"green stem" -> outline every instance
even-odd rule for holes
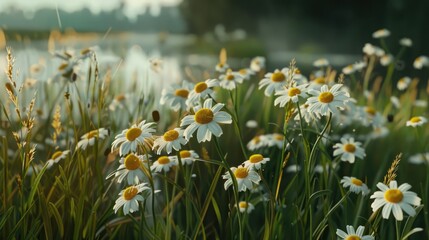
[[[234,112],[233,117],[234,126],[236,131],[237,132],[240,145],[243,155],[245,159],[248,159],[245,146],[244,147],[243,138],[241,132],[241,130],[238,115],[238,109],[236,104],[237,100],[237,99],[234,100],[233,96],[231,91],[229,91],[230,97],[233,104],[233,108]]]

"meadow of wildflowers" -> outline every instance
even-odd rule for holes
[[[207,66],[203,72],[186,68],[187,80],[166,85],[159,94],[149,90],[137,91],[134,84],[123,85],[111,69],[102,66],[94,49],[55,51],[52,57],[61,60],[56,73],[49,82],[28,78],[38,69],[15,69],[15,63],[23,60],[15,57],[13,48],[5,48],[7,68],[0,78],[2,82],[0,121],[0,164],[1,190],[0,226],[2,239],[31,239],[36,238],[59,239],[120,239],[124,238],[159,239],[423,239],[429,238],[429,175],[427,111],[429,88],[426,80],[413,77],[413,72],[429,68],[429,57],[417,55],[408,76],[400,76],[396,70],[402,56],[412,45],[412,39],[402,38],[393,46],[387,46],[385,38],[392,37],[386,28],[373,33],[373,43],[364,44],[361,62],[345,63],[343,69],[334,69],[327,59],[315,59],[313,71],[301,72],[295,59],[285,59],[283,69],[267,69],[265,57],[257,56],[250,61],[237,65],[228,62],[227,49],[220,50],[219,61],[215,66]],[[162,60],[152,59],[148,71],[164,71]],[[87,67],[86,75],[80,72]]]

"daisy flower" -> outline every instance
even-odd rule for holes
[[[152,172],[162,172],[160,171],[168,172],[172,167],[177,165],[177,156],[160,156],[152,165],[150,168]]]
[[[425,153],[421,153],[413,155],[409,158],[409,162],[413,164],[416,164],[429,163],[429,152]]]
[[[383,126],[379,127],[374,127],[373,131],[368,134],[368,137],[371,139],[383,138],[389,134],[389,129],[386,127]]]
[[[402,78],[398,80],[397,85],[398,90],[401,90],[402,91],[408,88],[408,87],[411,82],[411,78],[406,76],[407,77],[402,77]]]
[[[353,64],[349,64],[351,65],[348,65],[342,69],[342,72],[346,75],[350,75],[355,72],[355,69]]]
[[[370,197],[371,199],[375,199],[371,205],[373,212],[377,211],[378,209],[382,208],[382,216],[384,219],[388,219],[392,211],[395,219],[399,221],[403,220],[403,214],[402,210],[406,212],[410,216],[414,216],[416,213],[415,209],[411,206],[419,206],[421,203],[421,199],[414,192],[408,191],[411,187],[411,185],[404,183],[398,187],[397,182],[394,180],[389,183],[389,186],[388,186],[380,182],[376,186],[382,191],[377,191],[372,195]]]
[[[224,124],[228,124],[232,123],[231,115],[219,109],[223,108],[224,104],[218,103],[212,107],[212,99],[207,99],[204,103],[202,108],[199,106],[194,108],[195,115],[189,115],[184,117],[181,121],[181,127],[187,126],[184,132],[184,135],[187,140],[191,139],[193,133],[197,130],[197,138],[198,142],[203,142],[211,140],[212,134],[216,136],[216,137],[220,137],[223,133],[219,123]]]
[[[343,240],[373,240],[376,239],[372,236],[368,235],[363,236],[363,235],[365,228],[364,226],[359,226],[357,230],[355,231],[354,227],[350,225],[346,225],[347,233],[339,229],[337,229],[336,233],[338,237]]]
[[[265,57],[257,56],[252,59],[250,65],[250,69],[255,72],[259,72],[263,69],[265,68]]]
[[[126,100],[128,97],[128,95],[126,94],[120,94],[116,96],[115,97],[112,102],[111,102],[109,106],[109,110],[114,111],[117,109],[123,109],[126,104]]]
[[[84,150],[89,146],[93,146],[96,140],[100,139],[104,139],[109,135],[109,131],[107,129],[103,128],[98,128],[100,129],[93,130],[87,133],[82,136],[80,141],[77,144],[77,145],[76,149],[80,148],[80,149]]]
[[[215,66],[215,70],[218,72],[221,72],[222,73],[226,71],[228,68],[229,70],[229,65],[226,63],[219,63]]]
[[[425,56],[420,56],[416,58],[413,63],[414,68],[419,69],[423,69],[421,68],[425,67],[429,66],[429,57]]]
[[[362,69],[364,69],[367,65],[368,64],[364,61],[359,61],[353,64],[353,66],[354,70],[357,71],[362,71]]]
[[[324,67],[329,66],[329,61],[325,58],[320,58],[313,62],[313,66],[319,68],[320,68]]]
[[[218,81],[215,79],[207,79],[206,81],[197,83],[194,87],[194,89],[190,91],[188,98],[186,101],[186,103],[188,106],[193,104],[201,99],[205,99],[208,95],[211,95],[215,92],[210,88],[212,88],[219,85]]]
[[[366,43],[362,49],[365,54],[369,56],[374,55],[380,57],[384,55],[385,55],[385,51],[379,47],[373,45],[369,43]]]
[[[361,143],[359,142],[355,142],[353,137],[352,137],[348,139],[344,137],[341,138],[341,143],[338,143],[333,146],[334,150],[335,148],[333,155],[336,156],[341,155],[341,160],[343,161],[347,161],[351,163],[354,163],[356,157],[362,159],[366,156],[366,155],[363,148],[361,148]]]
[[[128,213],[132,213],[139,210],[139,206],[138,201],[143,202],[146,198],[138,193],[143,193],[143,195],[147,195],[146,196],[150,194],[151,190],[146,184],[139,184],[139,185],[127,187],[127,188],[123,190],[119,193],[120,197],[117,199],[113,208],[116,214],[121,207],[123,207],[123,211],[124,215],[127,215]]]
[[[427,119],[425,117],[421,116],[417,116],[413,117],[409,120],[406,122],[406,126],[411,126],[413,127],[420,126],[427,122]]]
[[[54,164],[58,163],[61,160],[66,158],[70,151],[68,150],[64,150],[66,151],[56,151],[56,152],[52,154],[51,158],[49,159],[48,160],[46,164],[48,165],[47,168],[49,168]]]
[[[184,164],[190,165],[197,159],[199,158],[199,155],[193,150],[183,150],[179,152],[181,160]]]
[[[411,47],[413,43],[411,39],[409,38],[402,38],[401,40],[400,38],[399,44],[402,46],[407,47]]]
[[[252,189],[254,184],[258,185],[261,179],[257,172],[252,169],[247,168],[245,167],[239,166],[238,168],[234,167],[231,168],[232,174],[233,172],[235,179],[236,177],[238,187],[238,191],[245,191],[248,189]],[[225,172],[227,173],[222,178],[227,180],[224,184],[225,191],[226,190],[231,186],[233,185],[233,181],[231,176],[229,172]]]
[[[392,63],[394,59],[392,55],[391,54],[387,54],[383,56],[380,59],[380,64],[383,66],[387,66]]]
[[[278,91],[282,89],[286,84],[289,73],[288,74],[289,69],[284,67],[281,71],[277,69],[272,73],[268,73],[266,74],[264,79],[262,79],[259,83],[259,89],[261,89],[266,86],[264,93],[266,96],[271,96],[274,91]]]
[[[247,148],[251,151],[253,151],[264,146],[268,145],[267,140],[265,136],[266,135],[258,135],[260,136],[256,136],[247,144]]]
[[[237,86],[237,84],[241,84],[243,82],[243,78],[241,74],[238,72],[234,72],[230,69],[228,69],[225,74],[220,75],[219,78],[219,83],[220,87],[221,87],[228,90],[232,90],[236,88]]]
[[[391,96],[390,99],[391,102],[394,107],[399,109],[401,106],[401,104],[399,98],[398,98],[395,96]]]
[[[188,98],[190,91],[194,88],[194,84],[191,83],[187,81],[183,81],[181,85],[174,84],[168,88],[163,89],[161,94],[160,103],[162,105],[168,105],[172,110],[177,112],[181,109],[183,110],[187,108],[186,101]]]
[[[327,85],[322,86],[320,92],[319,90],[311,89],[307,92],[314,96],[309,98],[308,98],[306,103],[309,104],[308,111],[322,115],[328,115],[329,112],[334,113],[338,112],[337,108],[345,108],[345,102],[349,101],[350,97],[349,93],[345,91],[341,91],[342,84],[335,84],[329,89]]]
[[[267,134],[266,137],[268,147],[271,147],[275,146],[280,149],[284,148],[283,147],[283,143],[285,138],[284,137],[282,134],[274,133],[272,134]],[[287,146],[285,147],[288,147],[288,143]]]
[[[300,85],[296,86],[295,83],[293,86],[287,87],[286,87],[282,90],[276,92],[275,95],[280,96],[275,99],[274,104],[275,106],[278,105],[281,107],[283,107],[290,101],[294,103],[296,103],[299,101],[299,97],[304,98],[307,96],[306,92],[307,84]]]
[[[249,202],[244,201],[240,201],[238,205],[239,205],[239,211],[242,213],[246,212],[248,214],[252,212],[255,208],[253,204]]]
[[[148,123],[144,120],[138,124],[134,124],[129,128],[122,131],[122,133],[118,134],[112,144],[111,152],[112,150],[112,153],[115,149],[119,148],[119,155],[122,156],[131,152],[136,152],[138,146],[144,146],[148,144],[147,141],[151,136],[152,138],[152,134],[156,130],[152,128],[155,123],[151,122],[152,123]]]
[[[314,113],[310,111],[308,111],[309,104],[302,104],[300,107],[301,116],[304,120],[306,122],[309,124],[310,123],[316,119],[318,119],[321,117],[316,113]],[[296,109],[294,113],[296,115],[294,119],[296,121],[300,121],[301,119],[298,112],[298,109]]]
[[[261,169],[262,165],[267,163],[270,159],[268,158],[264,158],[264,156],[260,154],[254,154],[250,156],[248,160],[243,163],[245,167],[249,168],[253,168],[257,170]]]
[[[112,173],[108,175],[106,179],[107,179],[113,176],[117,178],[117,182],[120,183],[126,178],[129,185],[138,183],[147,178],[146,177],[142,168],[147,168],[148,164],[146,155],[137,155],[133,153],[129,153],[126,157],[122,157],[120,160],[120,165],[117,170],[117,171]]]
[[[164,147],[168,155],[171,153],[173,148],[174,148],[174,150],[178,151],[181,149],[181,145],[185,145],[187,142],[183,135],[184,130],[183,130],[179,128],[175,128],[172,130],[170,130],[164,133],[163,136],[158,138],[154,141],[153,150],[157,149],[157,153],[159,156]]]
[[[362,193],[362,195],[367,195],[370,191],[365,183],[364,184],[361,180],[354,177],[350,177],[344,176],[340,183],[342,183],[344,188],[348,188],[349,187],[351,192],[353,192],[357,194]]]
[[[360,120],[360,122],[363,126],[367,126],[371,125],[374,127],[380,127],[384,125],[386,120],[384,116],[373,108],[374,107],[368,106],[364,106],[362,107],[358,107],[356,111],[356,118]]]
[[[372,34],[372,37],[376,39],[384,38],[390,36],[390,31],[384,28],[382,29],[380,29],[376,31]]]
[[[244,69],[240,69],[238,72],[244,80],[249,80],[250,78],[254,73],[250,68],[242,68]]]

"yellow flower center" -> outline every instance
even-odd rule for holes
[[[285,75],[281,72],[276,72],[272,74],[271,79],[274,82],[282,82],[286,79]]]
[[[160,157],[159,157],[157,161],[158,161],[158,163],[162,165],[166,165],[166,164],[170,163],[170,159],[166,156],[162,156]]]
[[[324,84],[325,82],[325,78],[323,77],[319,77],[315,79],[314,78],[314,82],[318,83],[319,84]]]
[[[275,140],[282,141],[284,140],[284,136],[279,134],[275,134],[274,137]]]
[[[196,84],[194,88],[194,89],[196,93],[200,93],[202,92],[208,88],[208,85],[204,82],[200,82]]]
[[[375,116],[376,112],[376,110],[374,108],[370,107],[366,107],[365,110],[367,113],[373,116]]]
[[[224,64],[223,63],[219,63],[218,62],[217,67],[222,68],[224,67]]]
[[[210,109],[206,108],[199,109],[196,113],[194,118],[197,123],[202,124],[206,124],[211,122],[212,120],[213,122],[214,115],[212,111]]]
[[[181,152],[180,150],[180,157],[183,158],[187,158],[191,157],[191,152],[186,150],[182,150]]]
[[[421,118],[419,117],[412,117],[410,120],[410,122],[415,123],[417,123],[421,121]]]
[[[234,75],[233,74],[229,74],[225,77],[227,78],[225,79],[230,81],[235,79]]]
[[[361,238],[359,236],[355,235],[350,235],[346,238],[344,239],[347,240],[361,240]]]
[[[403,197],[403,193],[398,189],[390,189],[386,191],[384,195],[385,200],[391,203],[398,203],[402,201]]]
[[[301,93],[300,89],[296,88],[290,88],[288,91],[288,96],[291,97],[298,95]]]
[[[253,138],[253,142],[256,144],[260,142],[260,138],[261,137],[257,136]]]
[[[323,103],[329,103],[333,101],[334,99],[334,95],[330,92],[324,92],[319,95],[318,100]]]
[[[357,150],[356,149],[355,145],[348,143],[344,145],[344,149],[346,152],[353,153]]]
[[[235,177],[238,178],[243,179],[247,177],[248,176],[248,172],[247,168],[243,167],[238,167],[234,172]]]
[[[54,160],[61,156],[63,153],[62,151],[56,151],[52,156],[51,158]]]
[[[189,91],[185,89],[179,89],[175,90],[175,95],[183,98],[187,98],[189,93]]]
[[[174,130],[170,130],[166,132],[163,136],[164,140],[167,141],[171,142],[172,141],[176,140],[179,136],[179,135],[178,131]]]
[[[96,138],[97,138],[99,133],[98,130],[93,130],[88,133],[87,134],[87,139]]]
[[[126,133],[126,139],[129,141],[133,141],[141,135],[142,131],[140,128],[134,127],[129,129],[128,129]]]
[[[127,170],[135,170],[140,167],[140,159],[135,155],[131,153],[126,158],[125,156],[124,164]]]
[[[124,94],[121,94],[115,97],[116,101],[120,102],[124,100],[126,99],[124,98],[126,98]]]
[[[247,70],[245,69],[241,69],[240,68],[239,73],[243,75],[247,74]]]
[[[295,69],[294,73],[297,74],[301,74],[301,71],[299,69]]]
[[[248,206],[248,203],[244,201],[240,201],[239,203],[239,207],[241,208],[245,208],[245,210]]]
[[[362,186],[363,182],[360,180],[356,178],[351,178],[351,182],[355,185],[360,186]]]
[[[249,161],[252,163],[257,163],[263,160],[263,156],[260,154],[254,154],[250,156]]]
[[[123,198],[128,201],[131,200],[137,195],[138,191],[137,187],[132,186],[127,188],[126,188],[123,193]]]

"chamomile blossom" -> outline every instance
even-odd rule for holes
[[[175,84],[162,90],[161,94],[160,103],[161,105],[165,105],[169,106],[172,110],[177,112],[181,109],[183,110],[187,108],[186,99],[187,101],[190,91],[194,88],[194,84],[191,83],[187,81],[183,81],[181,86],[176,84]]]
[[[384,38],[390,36],[390,31],[384,28],[382,29],[380,29],[376,31],[372,34],[372,37],[376,39]]]
[[[429,65],[429,57],[425,56],[420,56],[416,58],[413,63],[414,68],[418,69],[422,69],[424,67],[428,67]]]
[[[359,61],[353,64],[353,66],[354,70],[357,71],[362,71],[367,65],[368,64],[364,61]]]
[[[288,68],[284,68],[281,70],[276,69],[274,72],[266,74],[264,79],[262,79],[259,83],[259,89],[261,89],[266,86],[264,93],[266,96],[270,96],[276,91],[282,90],[285,85],[286,85],[288,78],[289,73],[289,69]]]
[[[349,101],[350,97],[349,93],[340,89],[342,86],[342,84],[335,84],[329,89],[327,85],[322,86],[320,90],[311,89],[307,92],[314,96],[309,98],[308,98],[306,103],[309,104],[308,111],[319,114],[323,116],[327,115],[331,112],[332,113],[338,113],[338,108],[343,109],[345,106],[345,102]]]
[[[240,69],[238,72],[244,80],[249,80],[252,75],[254,75],[254,71],[253,71],[249,68],[242,68],[244,69]]]
[[[219,76],[219,83],[220,87],[221,87],[228,90],[232,90],[236,88],[238,84],[240,84],[242,83],[244,78],[243,77],[239,72],[234,72],[230,69],[229,69],[225,72],[226,73]]]
[[[205,81],[197,83],[194,87],[190,92],[186,101],[186,105],[190,106],[194,105],[194,103],[199,101],[200,99],[204,99],[208,96],[213,94],[214,92],[212,88],[219,85],[218,81],[215,79],[208,79]]]
[[[80,148],[80,149],[84,150],[89,146],[93,146],[95,142],[96,141],[100,139],[104,139],[109,135],[109,131],[107,129],[103,128],[98,128],[100,129],[93,130],[87,133],[82,136],[80,141],[77,144],[76,149]]]
[[[373,240],[375,239],[373,236],[369,235],[363,235],[364,233],[365,227],[363,226],[359,226],[355,232],[354,226],[348,225],[346,227],[347,231],[347,233],[339,229],[337,229],[336,233],[338,237],[342,240]]]
[[[398,80],[397,85],[398,90],[402,91],[406,89],[407,89],[411,82],[411,78],[406,76]]]
[[[265,61],[266,61],[265,57],[257,56],[252,59],[250,65],[250,69],[255,72],[259,72],[263,69],[265,68]]]
[[[118,134],[112,144],[112,152],[119,147],[119,155],[122,156],[131,152],[136,152],[139,146],[143,146],[147,147],[148,143],[148,139],[152,137],[152,133],[155,132],[154,125],[156,124],[152,122],[148,123],[144,120],[138,124],[134,124],[129,128],[122,131],[122,133]]]
[[[252,138],[251,141],[248,142],[247,147],[250,151],[254,151],[260,148],[268,145],[268,143],[267,139],[265,135],[259,135]]]
[[[167,153],[167,154],[171,153],[173,149],[177,151],[181,150],[181,145],[185,145],[187,142],[183,135],[184,130],[183,130],[179,128],[174,128],[174,129],[166,131],[162,136],[158,138],[154,141],[153,150],[157,149],[157,154],[159,155],[164,148]]]
[[[265,158],[263,155],[259,154],[254,154],[250,156],[248,160],[247,160],[243,163],[245,167],[249,168],[253,168],[257,170],[261,169],[262,165],[267,163],[270,159],[271,158]]]
[[[208,99],[204,101],[203,107],[199,106],[194,108],[195,114],[186,116],[181,120],[181,127],[187,126],[184,132],[184,135],[187,140],[189,140],[194,132],[197,131],[197,138],[198,142],[203,142],[211,140],[212,134],[219,138],[223,133],[223,132],[219,124],[228,124],[232,123],[231,115],[223,111],[219,110],[223,108],[224,104],[218,103],[212,107],[212,99]]]
[[[383,66],[387,66],[393,62],[394,58],[391,54],[387,54],[385,55],[380,58],[380,64]]]
[[[58,163],[61,160],[66,158],[70,151],[68,150],[64,150],[66,151],[57,151],[53,153],[50,159],[49,158],[46,164],[48,165],[47,168],[49,168],[54,164]]]
[[[124,215],[127,215],[128,213],[132,213],[139,210],[139,203],[137,202],[144,202],[146,196],[150,194],[151,190],[146,184],[139,184],[139,185],[127,187],[127,188],[123,190],[119,193],[120,197],[117,199],[113,208],[116,214],[121,207],[123,207],[123,211]]]
[[[309,124],[317,119],[321,118],[320,117],[317,113],[314,113],[310,111],[308,111],[309,104],[305,104],[307,103],[300,105],[299,110],[301,114],[301,116],[299,113],[297,108],[294,113],[296,115],[294,119],[296,121],[300,121],[302,117],[302,120],[303,118],[305,122]]]
[[[367,126],[380,127],[384,125],[386,120],[384,116],[371,106],[358,106],[356,110],[356,117],[360,122],[363,126]]]
[[[253,184],[254,184],[258,185],[261,179],[257,172],[250,168],[242,167],[244,166],[239,166],[238,168],[234,167],[230,168],[235,177],[237,181],[238,192],[239,191],[245,191],[248,189],[253,189]],[[225,190],[226,190],[231,186],[233,185],[233,181],[229,171],[222,177],[227,181],[225,181],[224,186]]]
[[[152,165],[150,168],[152,172],[162,172],[162,171],[166,172],[170,171],[170,170],[172,167],[177,165],[177,156],[160,156]]]
[[[148,168],[148,164],[147,157],[151,157],[144,155],[139,155],[131,153],[126,156],[120,159],[120,165],[116,171],[108,175],[106,179],[114,176],[117,178],[117,182],[120,183],[126,178],[128,184],[133,185],[131,184],[136,184],[141,182],[147,178],[142,168]]]
[[[342,69],[342,73],[344,73],[346,75],[350,75],[354,73],[355,71],[354,65],[353,64],[349,64],[351,65],[348,65]]]
[[[362,193],[362,195],[367,195],[370,191],[365,183],[363,183],[360,179],[353,177],[344,176],[340,183],[342,183],[344,188],[348,188],[349,187],[351,192],[358,194]]]
[[[319,59],[318,59],[313,62],[313,66],[317,68],[320,68],[329,66],[329,61],[325,58],[321,58]]]
[[[127,94],[120,94],[116,96],[115,96],[113,100],[112,101],[109,106],[109,110],[114,111],[118,109],[124,109],[122,108],[126,107],[127,100],[129,97],[129,95]]]
[[[366,43],[362,49],[365,54],[369,56],[375,55],[376,56],[380,57],[384,55],[385,55],[385,51],[379,47],[373,45],[369,43]]]
[[[353,137],[349,138],[342,137],[341,139],[341,143],[337,143],[332,147],[335,149],[333,155],[336,156],[341,155],[341,160],[343,161],[347,161],[351,163],[354,163],[356,157],[357,158],[363,159],[366,155],[364,149],[361,147],[362,143],[358,142],[355,141]]]
[[[415,116],[411,118],[411,119],[406,122],[406,126],[410,126],[415,127],[420,126],[426,123],[427,121],[427,119],[425,117],[421,116]]]
[[[406,47],[411,47],[413,44],[412,40],[409,38],[401,38],[399,42],[401,46]]]
[[[420,153],[413,155],[409,157],[409,162],[413,164],[420,164],[424,163],[429,164],[429,152],[425,152],[427,153]]]
[[[239,207],[239,211],[242,213],[246,212],[248,214],[252,212],[255,208],[253,204],[249,202],[244,201],[240,201],[238,205]]]
[[[180,156],[180,158],[183,164],[191,165],[195,160],[199,159],[199,155],[193,150],[183,150],[179,152]]]
[[[308,95],[306,93],[308,84],[299,85],[295,85],[294,83],[294,85],[286,87],[283,89],[276,92],[275,95],[280,96],[275,99],[274,104],[275,106],[278,105],[283,108],[288,102],[296,103],[299,101],[299,97],[304,98]]]
[[[284,142],[285,138],[284,135],[276,133],[272,133],[274,134],[269,134],[265,135],[268,147],[274,147],[274,146],[280,149],[284,148],[283,147]],[[286,147],[288,147],[289,144],[288,143]]]
[[[421,200],[415,192],[407,191],[412,187],[407,183],[401,184],[398,188],[396,180],[391,180],[388,186],[383,183],[379,182],[376,186],[382,191],[377,191],[369,197],[375,201],[371,205],[373,212],[377,211],[378,209],[382,208],[382,216],[384,219],[388,219],[392,211],[395,219],[399,221],[403,220],[403,210],[410,216],[415,216],[417,211],[411,206],[418,206],[421,204]]]
[[[226,62],[224,63],[220,63],[216,64],[215,69],[218,72],[222,73],[226,71],[228,68],[229,70],[229,66]]]

